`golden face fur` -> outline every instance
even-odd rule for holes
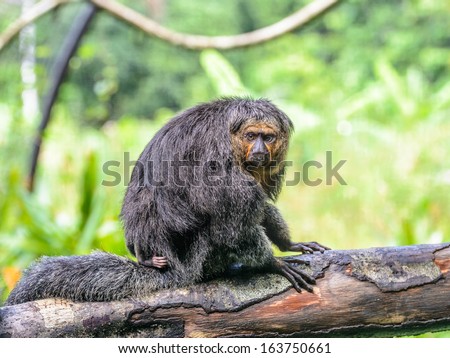
[[[264,187],[271,181],[270,176],[276,174],[282,170],[284,166],[283,162],[285,158],[288,145],[289,134],[282,132],[274,121],[268,120],[258,121],[249,119],[247,123],[240,128],[239,131],[232,135],[232,146],[234,155],[236,160],[242,168],[250,174]]]

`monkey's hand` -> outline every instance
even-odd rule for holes
[[[153,256],[151,259],[147,260],[140,261],[140,263],[138,259],[139,264],[144,265],[142,266],[152,267],[160,269],[166,268],[168,263],[168,261],[166,257],[162,256]]]
[[[327,247],[317,243],[318,242],[305,242],[297,243],[291,242],[291,244],[288,250],[289,251],[299,252],[306,253],[312,253],[315,251],[320,251],[322,254],[325,250],[329,250],[331,249]]]
[[[303,288],[309,292],[313,292],[313,288],[311,285],[316,283],[315,278],[301,270],[297,267],[290,264],[293,263],[297,263],[304,264],[308,262],[300,259],[294,258],[287,258],[285,259],[277,258],[275,264],[275,271],[283,276],[289,280],[289,281],[298,292],[301,292]]]

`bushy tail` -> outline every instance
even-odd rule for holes
[[[91,255],[79,256],[55,257],[44,257],[30,266],[24,273],[23,277],[9,295],[5,305],[12,305],[34,300],[52,297],[66,298],[76,301],[105,301],[120,300],[129,297],[143,297],[155,290],[177,285],[178,280],[170,270],[163,272],[156,269],[141,266],[126,258],[103,252],[95,252]]]

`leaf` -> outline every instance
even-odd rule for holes
[[[95,240],[97,231],[101,224],[105,210],[105,201],[104,196],[99,193],[97,193],[92,201],[89,214],[82,229],[78,242],[75,249],[77,254],[78,253],[84,254],[89,252],[92,248],[94,240]]]
[[[98,155],[92,151],[88,153],[85,161],[86,163],[83,174],[81,189],[81,197],[80,212],[81,216],[80,225],[80,229],[85,226],[92,209],[92,201],[98,186],[99,179],[98,170]]]
[[[216,90],[217,95],[222,96],[228,96],[249,95],[250,91],[243,85],[237,72],[228,60],[216,50],[204,50],[200,55],[200,61],[203,68]]]
[[[29,240],[29,245],[35,245],[36,253],[43,249],[43,252],[49,252],[61,250],[63,249],[65,241],[70,235],[65,229],[60,227],[55,223],[53,218],[49,214],[35,199],[32,195],[23,191],[18,191],[18,201],[22,209],[22,215],[21,220],[24,226],[26,226],[34,240]]]
[[[105,198],[102,191],[98,190],[100,180],[98,160],[98,154],[95,152],[90,152],[87,158],[85,169],[83,174],[81,211],[80,232],[80,236],[77,241],[77,244],[75,249],[77,253],[88,253],[91,249],[96,236],[97,231],[101,224],[105,210]]]
[[[385,85],[388,90],[390,95],[404,116],[411,117],[417,110],[414,100],[408,96],[408,89],[406,84],[399,75],[391,63],[389,63],[387,59],[382,58],[375,62],[375,69],[378,76],[382,81]]]

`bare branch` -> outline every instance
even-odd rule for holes
[[[42,0],[31,8],[27,13],[23,14],[7,28],[4,32],[0,34],[0,51],[25,27],[40,17],[54,9],[59,6],[65,3],[73,2],[75,0]]]
[[[45,96],[42,111],[42,118],[36,133],[30,160],[30,165],[26,181],[26,187],[31,193],[34,189],[35,177],[40,153],[44,136],[51,119],[51,114],[53,106],[56,101],[60,87],[64,79],[70,60],[75,53],[80,43],[83,36],[87,32],[89,25],[97,12],[97,7],[88,1],[80,11],[78,16],[74,19],[71,27],[67,35],[55,60],[55,63],[50,74],[50,84],[47,96]]]
[[[338,3],[340,0],[315,0],[298,11],[274,24],[251,32],[237,35],[227,36],[204,36],[181,33],[168,29],[149,18],[132,9],[113,0],[91,0],[92,3],[120,19],[129,23],[134,26],[151,35],[173,44],[191,49],[204,49],[209,48],[224,49],[228,49],[253,45],[271,40],[308,23]],[[76,1],[77,0],[43,0],[37,4],[28,12],[24,14],[9,26],[0,36],[0,51],[26,26],[40,17],[63,4]]]
[[[228,49],[253,45],[271,40],[308,23],[340,1],[338,0],[316,0],[307,5],[293,14],[272,25],[247,33],[231,36],[204,36],[181,33],[170,30],[147,17],[113,0],[91,0],[94,4],[112,14],[118,18],[127,22],[147,33],[151,35],[176,45],[192,49],[204,49],[209,48],[224,49]]]

